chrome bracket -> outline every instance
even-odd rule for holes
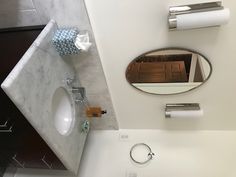
[[[166,104],[165,111],[165,117],[167,118],[171,118],[171,112],[174,111],[191,111],[189,110],[193,111],[193,110],[195,111],[200,110],[200,106],[199,103],[178,103],[174,104]]]
[[[86,96],[86,92],[84,87],[72,87],[72,92],[75,96],[75,101],[76,103],[80,103],[84,102]]]
[[[207,11],[220,10],[225,8],[222,6],[222,2],[220,1],[215,1],[217,2],[212,2],[202,3],[186,5],[176,6],[171,6],[169,9],[169,14],[172,15],[177,15],[189,13],[203,12]]]

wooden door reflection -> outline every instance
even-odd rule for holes
[[[130,64],[129,71],[128,80],[132,83],[167,83],[172,82],[170,83],[177,82],[187,82],[188,80],[184,61],[173,61],[169,62],[134,62],[131,66]]]

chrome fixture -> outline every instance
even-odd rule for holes
[[[143,143],[140,143],[133,145],[130,151],[130,157],[132,161],[136,163],[141,165],[145,164],[151,160],[152,160],[154,155],[155,155],[152,151],[150,147],[151,146],[146,145],[148,144]],[[144,146],[147,150],[148,152],[147,156],[147,160],[143,161],[139,161],[134,158],[133,156],[133,152],[135,148],[140,147],[140,146]]]
[[[199,111],[201,110],[200,107],[199,103],[179,103],[175,104],[166,104],[165,113],[165,117],[167,118],[171,118],[171,113],[174,111]]]
[[[73,78],[66,78],[66,82],[67,86],[72,86],[73,83],[75,79]]]
[[[80,85],[79,81],[74,78],[68,77],[63,81],[66,83],[67,89],[68,89],[72,92],[74,99],[75,103],[78,104],[82,104],[80,103],[84,104],[87,108],[88,106],[88,101],[86,97],[86,91],[84,87],[77,86]]]
[[[169,27],[170,30],[180,30],[187,29],[200,28],[214,26],[219,26],[227,23],[230,17],[230,13],[229,9],[224,8],[221,1],[217,1],[215,2],[211,2],[195,4],[177,6],[173,6],[169,7],[169,15],[168,19]]]
[[[72,87],[72,92],[75,96],[75,102],[78,103],[82,103],[85,99],[85,88],[83,87]]]
[[[176,15],[190,13],[202,12],[216,10],[220,10],[225,8],[222,6],[222,2],[220,1],[216,1],[218,2],[211,2],[195,4],[186,5],[178,6],[171,6],[169,9],[170,16],[171,15]]]
[[[86,95],[86,91],[84,87],[72,87],[72,92],[74,96],[75,103],[78,104],[82,104],[88,108],[89,106],[89,105]]]

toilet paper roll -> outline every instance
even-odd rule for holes
[[[177,28],[178,30],[187,29],[200,28],[204,27],[217,26],[225,24],[227,24],[230,18],[230,11],[228,8],[224,8],[226,9],[211,11],[186,14],[177,15],[176,17],[177,21]]]
[[[170,118],[199,118],[203,116],[204,114],[203,110],[201,108],[200,110],[196,110],[182,111],[171,111],[169,114]]]

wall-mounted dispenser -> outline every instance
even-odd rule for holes
[[[210,2],[206,3],[194,4],[178,6],[173,6],[169,7],[169,15],[168,19],[169,27],[170,30],[181,30],[199,28],[218,26],[225,24],[229,21],[230,17],[230,11],[229,9],[222,6],[222,2],[218,1],[216,2]]]
[[[203,111],[198,103],[177,103],[175,104],[166,104],[165,113],[165,117],[168,118],[198,118],[203,116]]]

